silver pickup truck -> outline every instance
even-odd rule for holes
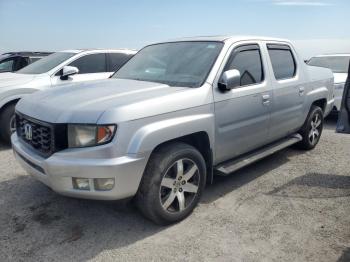
[[[300,59],[289,41],[271,38],[234,36],[230,37],[209,37],[189,38],[150,45],[140,51],[109,79],[69,85],[47,91],[42,91],[23,98],[16,107],[16,121],[17,131],[12,137],[13,150],[17,159],[28,172],[58,193],[73,197],[106,200],[114,200],[133,197],[142,213],[158,224],[174,223],[188,216],[198,203],[206,184],[212,182],[214,175],[228,175],[234,171],[290,145],[296,144],[301,148],[309,150],[315,147],[321,136],[324,116],[333,108],[333,75],[329,69],[308,66]]]

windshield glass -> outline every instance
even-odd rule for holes
[[[45,73],[49,71],[68,59],[75,55],[75,53],[57,52],[41,59],[31,64],[16,72],[16,73],[25,74],[40,74]]]
[[[309,65],[323,67],[331,69],[334,73],[347,73],[349,64],[350,56],[328,56],[324,57],[317,57],[311,58],[309,62],[308,63]]]
[[[198,87],[203,84],[222,48],[223,43],[219,42],[175,42],[173,43],[166,43],[153,45],[146,47],[139,52],[120,69],[113,76],[113,78],[127,79],[163,83],[170,86],[193,87]]]

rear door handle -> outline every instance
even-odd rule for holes
[[[263,105],[269,105],[270,103],[270,95],[266,94],[268,95],[263,95],[262,97],[262,101]]]
[[[305,88],[303,87],[299,87],[299,95],[302,96],[304,94],[305,90]]]

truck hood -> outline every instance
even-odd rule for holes
[[[334,82],[335,84],[344,83],[346,82],[347,76],[349,74],[345,73],[334,73]]]
[[[155,112],[161,113],[169,107],[169,97],[178,92],[189,90],[192,88],[176,87],[171,87],[167,85],[156,83],[122,79],[108,79],[104,80],[92,81],[82,83],[70,84],[52,89],[34,93],[20,100],[16,108],[16,110],[24,114],[43,121],[54,123],[97,123],[102,114],[107,111],[119,113],[128,120],[145,117]],[[179,108],[181,101],[174,101]],[[113,119],[121,119],[114,115]],[[163,105],[159,105],[159,101],[162,101]],[[152,103],[155,99],[158,103]],[[156,110],[149,110],[150,107]]]
[[[33,80],[36,76],[36,75],[25,74],[9,73],[0,73],[0,88],[5,87],[21,85],[23,85]]]

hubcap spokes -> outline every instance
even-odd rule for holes
[[[192,160],[188,159],[180,159],[173,164],[166,172],[161,182],[160,191],[160,199],[162,206],[166,211],[171,212],[180,212],[187,208],[192,202],[196,195],[198,191],[199,183],[200,179],[198,167]]]
[[[314,145],[318,140],[320,135],[320,131],[322,122],[320,118],[319,114],[317,114],[312,118],[311,123],[311,128],[309,134],[309,140],[312,145]]]

